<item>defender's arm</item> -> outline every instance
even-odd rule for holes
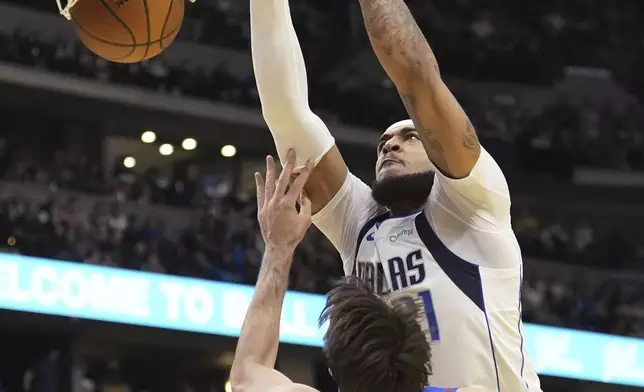
[[[468,176],[478,159],[480,152],[480,145],[473,126],[459,104],[441,79],[436,59],[424,36],[403,0],[360,0],[364,21],[371,43],[378,58],[384,69],[395,85],[409,114],[418,130],[429,158],[441,172],[453,178],[460,178]]]
[[[247,312],[238,343],[230,375],[231,385],[235,391],[254,391],[254,385],[262,379],[267,387],[284,384],[291,383],[288,378],[274,369],[278,349],[280,320],[284,297],[287,289],[291,252],[287,250],[268,249],[264,255],[254,295]]]
[[[256,288],[243,325],[230,374],[231,388],[235,392],[318,392],[307,386],[295,383],[274,368],[278,350],[280,321],[284,297],[287,290],[290,261],[293,256],[293,250],[285,248],[278,249],[270,248],[264,254]]]
[[[302,53],[291,18],[288,0],[250,0],[252,58],[258,91],[264,117],[273,136],[281,161],[285,162],[287,151],[292,148],[297,152],[297,166],[302,167],[307,160],[312,159],[316,165],[306,186],[306,190],[311,200],[313,213],[318,212],[331,200],[342,186],[347,176],[348,171],[345,163],[327,127],[321,119],[311,111],[308,101],[307,78],[305,65]]]
[[[288,285],[288,278],[294,250],[304,236],[311,223],[310,200],[301,192],[313,166],[309,161],[287,192],[288,185],[295,163],[295,154],[290,151],[283,171],[276,182],[275,163],[271,157],[267,157],[267,171],[265,183],[260,175],[256,173],[258,212],[258,218],[266,247],[255,290],[242,327],[230,375],[231,385],[235,392],[256,392],[295,387],[293,382],[274,368],[278,350],[281,312]],[[300,205],[298,212],[295,205],[298,200]]]

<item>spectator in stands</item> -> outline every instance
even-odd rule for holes
[[[521,113],[523,106],[521,102],[512,102],[513,111],[508,110],[507,99],[496,103],[481,103],[468,108],[468,112],[477,124],[482,138],[497,138],[509,143],[522,140],[532,153],[520,155],[521,159],[535,162],[534,167],[557,172],[572,164],[627,169],[644,169],[644,111],[636,105],[620,110],[590,102],[575,103],[566,98],[553,96],[559,98],[535,113]],[[11,37],[5,37],[11,44],[0,48],[0,58],[29,66],[47,67],[57,71],[108,82],[136,85],[165,92],[236,102],[243,105],[259,106],[253,83],[233,73],[222,64],[209,71],[199,69],[190,71],[185,67],[170,66],[159,59],[132,65],[113,64],[94,57],[78,43],[71,44],[64,40],[47,40],[36,33],[19,27]],[[466,63],[476,63],[478,68],[464,70],[468,78],[476,78],[478,74],[506,76],[519,72],[523,75],[537,75],[527,71],[545,57],[535,48],[532,59],[514,61],[520,57],[516,50],[528,48],[531,41],[542,40],[525,30],[525,24],[511,22],[516,19],[512,10],[492,8],[479,13],[464,12],[461,17],[467,19],[468,32],[440,32],[436,42],[452,45],[473,45],[473,50],[469,51],[459,48],[458,52],[479,54],[480,58]],[[329,113],[339,120],[379,127],[398,115],[401,109],[396,103],[386,99],[395,95],[388,86],[357,86],[353,88],[333,84],[310,90],[320,92],[324,97],[311,99],[322,112]],[[80,164],[72,157],[56,157],[58,167],[64,160],[68,166],[62,173],[43,173],[57,178],[68,185],[87,184],[88,177],[99,173]],[[564,26],[571,27],[561,13],[542,10],[541,17],[546,21],[547,29],[543,32],[547,37],[553,25],[557,31],[566,31]],[[453,66],[452,62],[463,63],[453,48],[440,54],[450,70],[459,71],[463,66]],[[181,180],[186,192],[180,203],[189,203],[191,182],[187,178]],[[230,33],[245,25],[245,19],[239,20],[233,17]],[[472,35],[466,39],[453,40],[460,34]],[[360,115],[359,108],[369,110],[368,115]],[[319,37],[324,31],[317,31],[309,37]],[[313,46],[321,51],[323,40]],[[601,148],[610,142],[611,150]],[[564,42],[559,36],[557,48]],[[605,38],[603,34],[598,34],[596,39]],[[566,42],[575,49],[575,42]],[[369,90],[365,95],[355,92]],[[335,44],[333,48],[336,52],[340,49]],[[452,9],[449,14],[459,14]],[[626,19],[631,15],[620,15]],[[436,51],[441,52],[440,44]]]
[[[121,373],[120,369],[120,365],[118,361],[114,359],[108,361],[107,366],[105,373],[98,383],[99,386],[98,391],[101,392],[132,392],[132,389],[124,379]]]
[[[52,349],[44,356],[34,364],[34,366],[25,373],[23,382],[25,390],[29,392],[57,392],[59,384],[59,377],[61,369],[59,367],[59,352]]]

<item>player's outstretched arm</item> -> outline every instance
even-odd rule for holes
[[[287,191],[288,186],[295,164],[295,153],[290,150],[283,170],[277,181],[275,163],[271,156],[267,158],[266,180],[260,174],[256,174],[258,210],[258,219],[266,247],[254,294],[248,309],[237,346],[230,376],[232,389],[236,392],[264,392],[273,388],[277,391],[306,388],[293,383],[285,376],[274,369],[278,348],[281,311],[288,284],[288,278],[294,250],[304,236],[311,223],[311,203],[302,190],[312,169],[312,161],[307,162],[299,176]],[[298,200],[300,204],[299,212],[295,207]]]
[[[436,59],[428,43],[403,0],[359,0],[365,25],[373,48],[384,69],[396,86],[404,104],[419,133],[429,157],[434,164],[442,173],[454,178],[467,177],[479,158],[480,146],[475,130],[463,110],[442,80]]]
[[[302,53],[291,18],[288,0],[250,0],[251,28],[251,44],[253,65],[264,117],[273,136],[281,161],[285,162],[287,151],[292,148],[297,152],[297,167],[301,167],[309,159],[315,160],[315,167],[306,186],[307,193],[311,199],[313,213],[317,212],[335,196],[345,181],[348,171],[333,138],[324,122],[310,110],[308,101],[307,78],[305,65]]]

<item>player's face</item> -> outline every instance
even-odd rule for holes
[[[382,135],[378,147],[378,159],[376,165],[376,180],[378,181],[389,178],[433,171],[432,166],[417,132],[412,128],[404,128],[395,130],[389,131]]]

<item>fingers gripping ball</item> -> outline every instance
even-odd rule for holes
[[[134,63],[154,57],[163,51],[172,43],[179,31],[184,17],[185,0],[78,0],[69,11],[70,18],[76,26],[76,30],[81,41],[95,54],[109,61],[124,63]]]

